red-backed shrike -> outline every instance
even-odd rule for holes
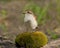
[[[27,11],[23,14],[25,14],[24,21],[24,22],[28,22],[29,21],[32,29],[36,29],[38,25],[36,18],[36,15],[35,17],[32,11]]]

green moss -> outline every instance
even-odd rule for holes
[[[47,45],[48,40],[46,35],[42,32],[36,32],[28,33],[30,32],[27,32],[20,34],[16,37],[15,42],[18,43],[18,46],[19,44],[21,48],[22,46],[26,48],[39,48],[45,45],[46,43]]]

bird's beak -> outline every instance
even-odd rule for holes
[[[27,13],[22,13],[25,14]]]

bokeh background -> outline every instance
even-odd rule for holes
[[[33,11],[37,18],[37,21],[39,25],[39,31],[42,31],[48,36],[49,40],[49,41],[54,40],[56,40],[60,38],[60,0],[0,0],[0,36],[2,36],[2,37],[10,40],[14,42],[14,40],[17,34],[21,33],[22,32],[27,32],[27,29],[25,28],[27,28],[24,24],[24,20],[23,22],[24,18],[24,15],[22,14],[25,10],[29,9]],[[28,29],[30,28],[29,26]],[[30,33],[30,30],[29,31]]]

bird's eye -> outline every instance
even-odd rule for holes
[[[32,13],[28,11],[27,13],[32,14]]]
[[[31,12],[26,12],[29,13]]]

